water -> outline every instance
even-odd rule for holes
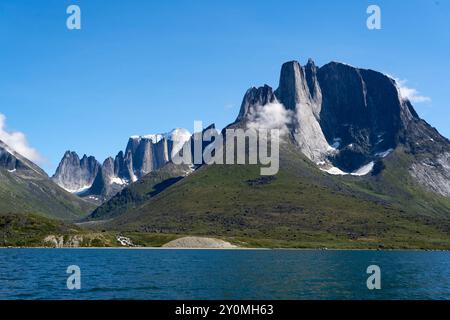
[[[389,251],[331,251],[309,250],[193,250],[61,249],[0,249],[0,299],[450,299],[450,252]],[[78,265],[81,269],[81,290],[68,290],[66,284],[67,277],[66,270],[69,265]],[[374,264],[381,268],[381,290],[368,290],[366,284],[367,277],[366,268]]]

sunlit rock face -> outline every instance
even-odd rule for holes
[[[294,60],[282,65],[278,89],[274,90],[266,85],[262,87],[249,89],[244,97],[239,115],[236,122],[249,122],[256,118],[255,113],[266,113],[265,108],[275,110],[272,104],[281,104],[285,110],[289,111],[289,117],[273,116],[274,119],[285,118],[285,125],[289,128],[289,132],[303,154],[325,171],[331,174],[346,175],[364,175],[375,172],[371,169],[379,167],[378,163],[388,156],[400,145],[413,155],[421,155],[426,161],[418,162],[410,169],[412,176],[429,189],[450,197],[449,179],[450,173],[448,155],[450,151],[450,142],[418,116],[409,100],[402,97],[396,81],[387,75],[371,70],[362,69],[338,62],[332,62],[318,68],[310,58],[305,66]]]
[[[93,157],[84,155],[81,160],[77,153],[72,151],[67,151],[64,155],[52,179],[53,181],[66,190],[73,193],[77,193],[90,188],[100,168],[100,163]]]

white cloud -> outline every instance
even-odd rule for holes
[[[43,162],[43,158],[38,152],[37,150],[29,146],[25,134],[21,132],[8,132],[6,129],[6,116],[0,113],[0,140],[2,141],[16,152],[28,159],[34,162],[41,163]]]
[[[431,102],[431,98],[426,96],[421,95],[419,91],[417,89],[408,87],[406,84],[408,80],[403,80],[393,77],[392,77],[396,82],[399,88],[400,93],[403,99],[408,99],[410,102],[415,103],[422,103]]]
[[[279,103],[270,103],[263,106],[257,106],[249,111],[248,117],[249,123],[248,121],[247,127],[253,129],[265,129],[269,130],[274,129],[279,129],[281,134],[287,133],[288,129],[287,125],[291,123],[293,119],[293,111],[285,109],[283,105]]]

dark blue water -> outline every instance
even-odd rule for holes
[[[128,250],[114,249],[110,250],[84,249],[0,249],[0,299],[450,299],[450,252],[367,251],[237,250]],[[81,290],[70,291],[66,286],[67,277],[66,270],[69,265],[78,265],[81,270]],[[374,264],[381,268],[381,290],[368,290],[366,284],[367,277],[366,268]]]

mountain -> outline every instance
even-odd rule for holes
[[[379,72],[357,68],[342,63],[332,62],[319,68],[310,59],[304,67],[294,60],[282,65],[278,89],[274,90],[269,85],[249,89],[244,97],[238,117],[228,128],[280,128],[283,134],[280,150],[280,170],[275,176],[261,176],[259,165],[204,165],[156,194],[146,197],[114,197],[90,219],[104,220],[100,228],[139,232],[205,235],[234,237],[252,245],[316,247],[320,246],[335,247],[450,248],[450,161],[450,142],[418,116],[410,102],[402,96],[395,80]],[[150,183],[135,183],[124,189],[123,194],[150,194],[154,188],[154,181]]]
[[[121,191],[116,193],[110,200],[101,205],[88,216],[85,220],[108,220],[119,215],[125,210],[138,207],[140,203],[144,203],[162,192],[169,187],[190,174],[196,170],[201,164],[197,165],[181,164],[177,165],[170,161],[165,161],[165,163],[151,172],[141,177],[140,179],[126,187]],[[202,154],[211,142],[201,141],[201,137],[209,130],[215,130],[215,125],[211,124],[200,132],[192,134],[188,140],[185,135],[182,139],[176,139],[179,141],[178,145],[172,148],[173,153],[169,153],[173,155],[181,151],[182,147],[187,144],[189,152],[188,160],[192,162],[194,158],[194,144],[199,142],[200,148]],[[171,155],[168,159],[172,159]],[[110,162],[112,166],[112,158]]]
[[[84,155],[81,160],[76,152],[68,151],[65,154],[52,178],[53,181],[61,187],[72,193],[79,193],[91,187],[97,174],[100,169],[100,163],[93,157]]]
[[[147,174],[160,168],[170,161],[173,153],[178,152],[186,141],[190,139],[191,135],[187,130],[177,128],[168,133],[162,134],[155,134],[140,136],[133,136],[129,138],[125,151],[120,151],[115,158],[109,157],[100,165],[95,158],[84,156],[80,161],[77,154],[73,152],[67,151],[64,156],[55,174],[52,179],[60,186],[87,199],[101,203],[110,198],[131,183],[135,182]]]
[[[410,167],[410,173],[423,186],[444,196],[450,197],[449,160],[450,144],[448,140],[417,115],[409,100],[403,97],[395,80],[379,72],[356,68],[342,63],[332,62],[320,68],[316,67],[310,59],[304,68],[295,60],[282,65],[279,87],[274,91],[268,86],[249,89],[244,98],[236,123],[254,121],[255,110],[260,110],[262,106],[267,106],[258,113],[264,113],[272,103],[279,103],[294,114],[289,123],[290,134],[304,155],[328,173],[341,175],[350,174],[357,175],[371,172],[375,165],[380,166],[382,160],[399,146],[404,147],[407,152],[417,157],[417,161]]]
[[[67,192],[52,182],[45,172],[35,164],[30,161],[16,152],[0,140],[0,212],[2,215],[19,214],[35,214],[48,217],[66,220],[74,220],[85,216],[88,211],[92,210],[92,206],[81,199]]]

